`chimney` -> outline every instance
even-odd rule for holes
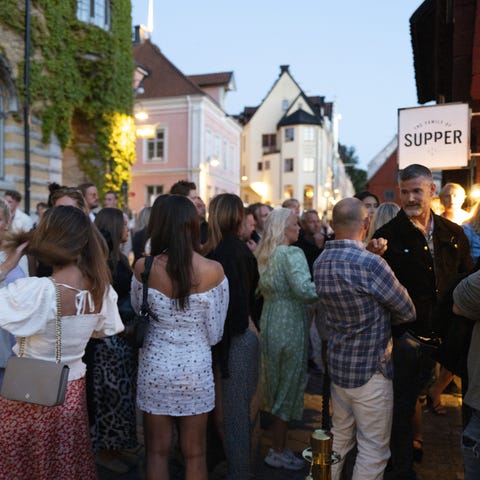
[[[133,36],[132,40],[134,45],[144,43],[147,38],[147,34],[148,34],[147,28],[143,25],[137,25],[135,26],[134,27]]]

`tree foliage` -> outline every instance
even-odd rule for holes
[[[356,193],[365,190],[367,181],[367,172],[361,168],[357,168],[359,161],[358,155],[356,154],[355,147],[352,146],[348,147],[339,143],[339,154],[342,161],[345,165],[345,169],[351,180],[354,187]]]
[[[116,0],[111,2],[111,22],[109,31],[77,20],[77,0],[32,0],[31,19],[31,31],[30,92],[32,113],[42,121],[43,142],[48,143],[52,134],[56,135],[62,148],[71,147],[77,157],[80,167],[91,181],[96,184],[101,194],[109,189],[120,193],[122,181],[130,182],[130,171],[134,158],[135,141],[132,112],[133,108],[132,82],[134,65],[131,44],[131,0]],[[0,23],[17,32],[23,38],[25,30],[25,3],[17,0],[2,0],[0,11]],[[15,80],[20,96],[25,97],[23,77],[20,73]],[[19,72],[23,72],[23,63],[17,67]]]

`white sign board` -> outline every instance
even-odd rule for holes
[[[399,168],[402,169],[411,164],[421,164],[431,169],[454,169],[468,166],[470,154],[470,122],[471,114],[468,104],[458,103],[452,103],[423,107],[406,108],[398,110],[398,150]]]

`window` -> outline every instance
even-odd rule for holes
[[[292,158],[286,158],[284,161],[284,172],[293,172],[294,170],[294,159]]]
[[[155,137],[151,139],[146,139],[147,147],[147,155],[146,162],[157,162],[166,163],[165,150],[165,128],[157,128]]]
[[[274,152],[278,149],[277,148],[276,142],[277,136],[274,132],[274,134],[263,134],[262,137],[262,143],[263,153],[269,153]]]
[[[264,165],[264,170],[270,170],[270,160],[265,160]]]
[[[77,16],[78,20],[95,25],[104,29],[109,30],[110,28],[110,0],[77,0]]]
[[[384,200],[387,201],[394,201],[395,199],[395,191],[393,190],[385,190],[383,196]]]
[[[293,127],[289,127],[285,129],[285,142],[290,142],[294,141],[294,129]]]
[[[303,160],[303,168],[304,172],[312,172],[314,171],[315,161],[313,157],[305,157]]]
[[[229,144],[229,169],[230,171],[234,171],[235,170],[236,162],[236,154],[235,156],[236,150],[234,146],[234,145]]]
[[[222,158],[221,157],[221,140],[219,136],[217,134],[215,137],[214,146],[214,150],[213,155],[218,159]]]
[[[155,185],[151,186],[146,186],[146,202],[147,206],[152,206],[156,198],[160,195],[164,193],[164,186],[162,185]]]
[[[224,170],[228,170],[228,144],[226,140],[223,141],[223,146],[222,153],[223,157],[222,162],[223,160],[223,166]]]
[[[206,158],[207,160],[212,156],[213,152],[213,144],[212,135],[211,131],[207,129],[206,131],[205,144],[205,148]]]
[[[263,169],[263,162],[257,162],[257,169],[258,171],[262,171]]]
[[[292,185],[288,185],[288,184],[284,186],[284,191],[283,198],[286,199],[293,198],[294,196],[294,190]]]
[[[314,141],[314,127],[304,127],[304,140],[307,141]]]
[[[287,110],[289,106],[289,102],[288,99],[284,99],[283,101],[282,99],[282,111],[286,111]]]
[[[312,209],[313,207],[314,189],[313,185],[305,185],[303,191],[303,207],[305,210]]]

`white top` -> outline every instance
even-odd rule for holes
[[[26,337],[25,346],[25,357],[54,361],[56,340],[55,327],[57,309],[55,285],[50,278],[29,277],[20,279],[0,289],[0,326],[17,337],[17,343],[14,347],[14,352],[18,353],[19,347],[18,342],[20,337]],[[85,366],[81,360],[87,343],[90,337],[100,337],[109,336],[123,331],[124,327],[118,312],[116,293],[110,285],[104,295],[101,312],[90,314],[89,291],[78,291],[76,298],[77,315],[61,316],[62,326],[62,350],[61,361],[70,367],[69,381],[81,378],[85,373]]]
[[[225,276],[222,282],[208,291],[192,294],[188,297],[189,305],[183,310],[178,310],[174,300],[155,289],[149,287],[148,300],[151,310],[156,314],[158,321],[150,320],[143,347],[140,352],[139,361],[137,391],[137,405],[143,412],[176,416],[194,415],[209,412],[214,408],[215,396],[212,366],[211,346],[221,341],[229,300],[228,280]],[[133,307],[137,312],[142,302],[142,284],[133,276],[131,294]]]
[[[12,220],[11,229],[14,232],[22,231],[29,232],[33,227],[33,220],[26,214],[22,211],[17,208],[14,216]]]

